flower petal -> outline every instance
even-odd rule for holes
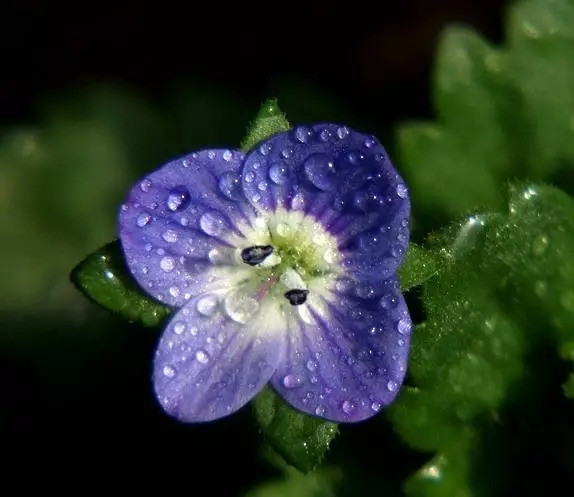
[[[228,415],[239,409],[255,396],[270,379],[284,352],[285,331],[273,328],[277,323],[278,308],[270,302],[258,309],[256,301],[252,308],[253,316],[247,316],[244,302],[229,302],[236,297],[233,292],[225,294],[220,292],[202,295],[192,300],[175,315],[164,332],[156,352],[153,377],[155,392],[160,403],[166,412],[179,420],[189,422],[208,421]]]
[[[204,292],[231,274],[230,267],[236,263],[232,247],[244,239],[239,226],[248,226],[253,216],[253,210],[245,200],[239,180],[239,170],[243,157],[242,152],[226,150],[204,150],[168,163],[142,180],[132,189],[126,202],[122,207],[119,218],[120,239],[131,273],[150,295],[173,306],[182,306],[190,298]]]
[[[300,210],[314,217],[332,234],[337,237],[339,245],[345,256],[347,266],[362,277],[383,279],[391,277],[404,257],[409,237],[408,223],[410,205],[407,187],[392,165],[384,149],[377,139],[335,124],[319,124],[311,127],[301,126],[291,131],[278,134],[263,142],[246,156],[242,173],[242,183],[247,199],[254,207],[269,211],[279,208]]]
[[[286,356],[272,378],[272,385],[285,400],[298,409],[336,422],[347,422],[360,421],[376,414],[380,409],[393,401],[404,378],[407,366],[410,335],[412,323],[397,281],[393,279],[370,284],[368,291],[354,288],[346,282],[339,282],[337,291],[321,296],[311,290],[307,304],[299,307],[298,312],[302,319],[290,318]]]

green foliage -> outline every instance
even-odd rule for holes
[[[276,100],[267,100],[262,106],[255,120],[251,125],[248,130],[246,137],[242,142],[241,146],[242,150],[247,151],[261,141],[277,133],[288,130],[290,126],[285,116],[281,111]]]
[[[159,326],[172,312],[170,308],[144,295],[139,286],[127,269],[118,242],[116,241],[108,244],[89,256],[74,269],[71,276],[73,282],[84,294],[103,307],[119,315],[130,322],[138,322],[144,326],[153,327]]]
[[[308,472],[315,468],[323,459],[331,442],[338,433],[337,425],[326,421],[303,414],[289,407],[271,390],[271,389],[265,388],[254,401],[253,406],[256,419],[266,440],[287,462],[303,472]]]
[[[518,3],[510,11],[508,44],[500,48],[494,47],[472,31],[461,27],[452,27],[446,30],[439,44],[435,69],[433,98],[438,117],[437,122],[407,123],[398,128],[398,146],[400,161],[411,189],[415,213],[425,212],[425,223],[443,221],[477,208],[502,208],[503,192],[501,187],[508,178],[525,178],[535,181],[574,177],[574,59],[573,4],[568,0],[532,0]]]

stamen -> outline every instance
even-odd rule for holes
[[[273,247],[269,245],[255,245],[242,250],[241,255],[242,261],[249,265],[254,266],[262,263],[267,257],[273,253]]]
[[[292,305],[301,305],[305,303],[307,299],[307,297],[309,290],[294,289],[287,291],[284,295],[290,303]]]

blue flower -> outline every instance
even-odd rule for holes
[[[230,150],[202,150],[170,162],[135,184],[119,215],[120,239],[129,269],[147,294],[177,309],[160,339],[155,358],[153,379],[156,396],[167,414],[187,422],[209,421],[228,415],[245,405],[268,383],[292,406],[309,414],[337,422],[352,422],[367,419],[394,400],[405,376],[412,323],[395,274],[408,246],[410,205],[408,191],[377,139],[333,123],[299,127],[271,137],[246,154]]]

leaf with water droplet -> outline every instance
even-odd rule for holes
[[[263,104],[255,120],[248,129],[247,135],[241,144],[241,149],[246,152],[262,141],[279,132],[287,131],[290,127],[289,123],[280,109],[276,99],[270,99]]]
[[[404,261],[398,271],[398,274],[402,291],[406,291],[413,287],[420,285],[435,275],[440,271],[442,260],[438,254],[411,242],[408,248]]]
[[[155,301],[144,295],[126,267],[118,242],[114,241],[106,245],[89,256],[74,268],[71,278],[76,287],[89,298],[108,310],[118,314],[130,322],[138,322],[145,326],[153,327],[158,326],[171,314],[172,310],[168,307]]]
[[[295,410],[289,406],[270,389],[266,387],[256,398],[253,402],[255,417],[260,427],[266,442],[289,463],[301,471],[308,472],[315,468],[323,459],[332,441],[339,431],[336,424],[317,418],[312,417]]]

